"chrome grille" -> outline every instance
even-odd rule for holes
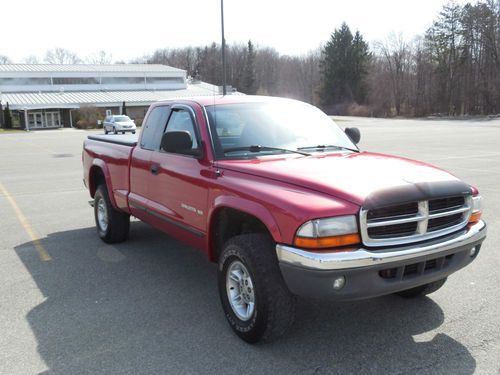
[[[368,246],[389,246],[421,241],[444,235],[463,228],[469,220],[472,208],[472,196],[454,196],[448,197],[407,203],[371,209],[370,210],[362,208],[360,212],[360,229],[363,243]]]

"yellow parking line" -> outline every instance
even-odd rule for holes
[[[47,251],[41,243],[38,236],[22,212],[14,199],[6,189],[0,181],[0,192],[4,195],[11,205],[15,212],[18,219],[25,230],[30,237],[37,251],[39,256],[42,261],[50,261],[51,258]]]

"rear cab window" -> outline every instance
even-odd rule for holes
[[[162,134],[164,133],[167,122],[172,108],[168,105],[164,106],[158,106],[152,109],[146,120],[146,122],[141,132],[141,136],[140,147],[148,150],[155,151],[159,150],[161,141]]]

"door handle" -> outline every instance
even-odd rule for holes
[[[157,175],[159,172],[159,167],[157,165],[153,165],[150,167],[150,171],[153,175]]]

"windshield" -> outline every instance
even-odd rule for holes
[[[127,122],[132,120],[127,116],[115,116],[114,118],[115,122]]]
[[[206,106],[211,130],[212,139],[217,158],[231,159],[245,157],[255,157],[270,154],[292,152],[308,147],[308,152],[314,152],[316,147],[320,146],[317,151],[324,151],[326,146],[330,149],[346,148],[356,150],[357,148],[340,128],[325,114],[315,107],[304,103],[292,101],[275,103],[244,103]],[[264,146],[260,149],[254,147],[250,149],[250,146]],[[277,148],[275,150],[267,149],[263,147]]]

